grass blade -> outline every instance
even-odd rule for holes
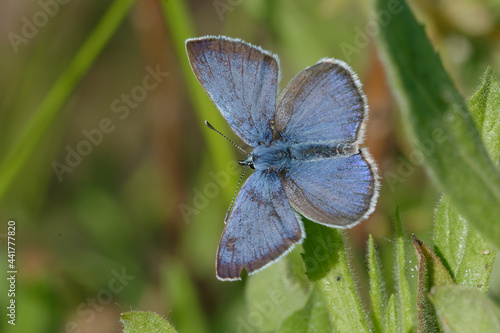
[[[0,165],[0,201],[2,200],[10,186],[20,171],[40,142],[42,137],[48,130],[70,94],[81,79],[87,72],[99,54],[121,23],[135,1],[131,0],[116,0],[111,5],[96,27],[74,57],[68,67],[54,84],[48,93],[19,134],[12,146],[8,151]]]
[[[369,292],[370,296],[372,311],[371,315],[374,326],[374,332],[382,332],[382,327],[384,327],[386,303],[387,303],[386,295],[382,277],[379,259],[377,256],[373,239],[369,234],[367,258],[368,262],[370,286]]]
[[[193,27],[193,21],[189,14],[184,2],[180,0],[161,1],[161,2],[166,23],[169,29],[175,52],[189,92],[198,119],[197,123],[204,138],[211,161],[214,170],[226,170],[228,161],[235,160],[235,154],[232,146],[206,128],[204,121],[208,119],[213,126],[225,133],[229,133],[230,131],[228,126],[208,97],[201,86],[196,79],[189,64],[185,48],[185,43],[186,39],[198,36]],[[234,191],[234,187],[227,186],[221,189],[229,203]]]
[[[209,331],[207,322],[197,293],[195,284],[182,262],[173,260],[164,263],[162,268],[162,280],[165,293],[165,298],[171,303],[173,307],[170,319],[177,327],[182,332],[195,332],[204,333]]]
[[[414,327],[414,323],[412,310],[414,306],[411,300],[411,294],[409,284],[405,273],[406,267],[405,243],[404,238],[399,210],[399,207],[396,208],[396,227],[397,231],[396,250],[396,262],[395,266],[396,278],[396,294],[398,332],[412,332]]]
[[[394,333],[398,332],[397,327],[397,322],[396,303],[396,299],[394,295],[395,294],[392,294],[389,300],[385,321],[385,325],[384,332],[387,333]]]

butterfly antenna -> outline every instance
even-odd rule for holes
[[[236,147],[247,154],[248,154],[245,150],[240,147],[235,143],[219,131],[212,126],[208,121],[205,121],[205,125],[212,130],[216,132],[222,136]]]
[[[229,207],[226,213],[224,220],[224,222],[226,222],[232,209],[233,204],[237,193],[242,180],[245,174],[248,169],[248,167],[247,165],[244,169],[242,174],[238,182],[235,192],[233,196]]]

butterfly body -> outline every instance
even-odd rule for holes
[[[355,154],[358,150],[358,145],[343,143],[323,143],[319,142],[313,143],[301,143],[291,144],[279,141],[269,146],[257,146],[248,156],[245,160],[238,162],[242,165],[247,165],[256,170],[265,170],[279,172],[283,172],[295,162],[300,162],[315,161],[319,159],[344,157]]]
[[[190,65],[198,80],[234,132],[254,150],[240,164],[256,169],[244,183],[227,215],[225,227],[218,247],[216,265],[217,277],[222,280],[238,280],[243,269],[252,274],[268,266],[285,255],[306,236],[297,212],[315,222],[331,227],[348,228],[367,218],[375,208],[379,185],[376,166],[366,148],[360,148],[369,107],[357,76],[346,63],[333,59],[322,59],[316,64],[299,73],[278,96],[279,60],[274,54],[240,40],[223,37],[208,36],[185,41]]]

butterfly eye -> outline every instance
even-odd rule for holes
[[[249,166],[251,169],[255,169],[255,165],[254,164],[255,160],[255,156],[251,155],[249,155],[245,160],[239,161],[238,162],[239,165]]]

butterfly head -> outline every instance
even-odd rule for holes
[[[250,168],[260,170],[265,170],[272,169],[278,171],[283,169],[289,161],[290,157],[290,153],[288,145],[284,144],[278,144],[271,146],[258,146],[248,155],[246,159],[238,162],[241,165],[249,166]]]
[[[255,163],[254,154],[252,153],[250,153],[245,160],[238,161],[238,164],[246,166],[248,166],[252,169],[255,169]]]

